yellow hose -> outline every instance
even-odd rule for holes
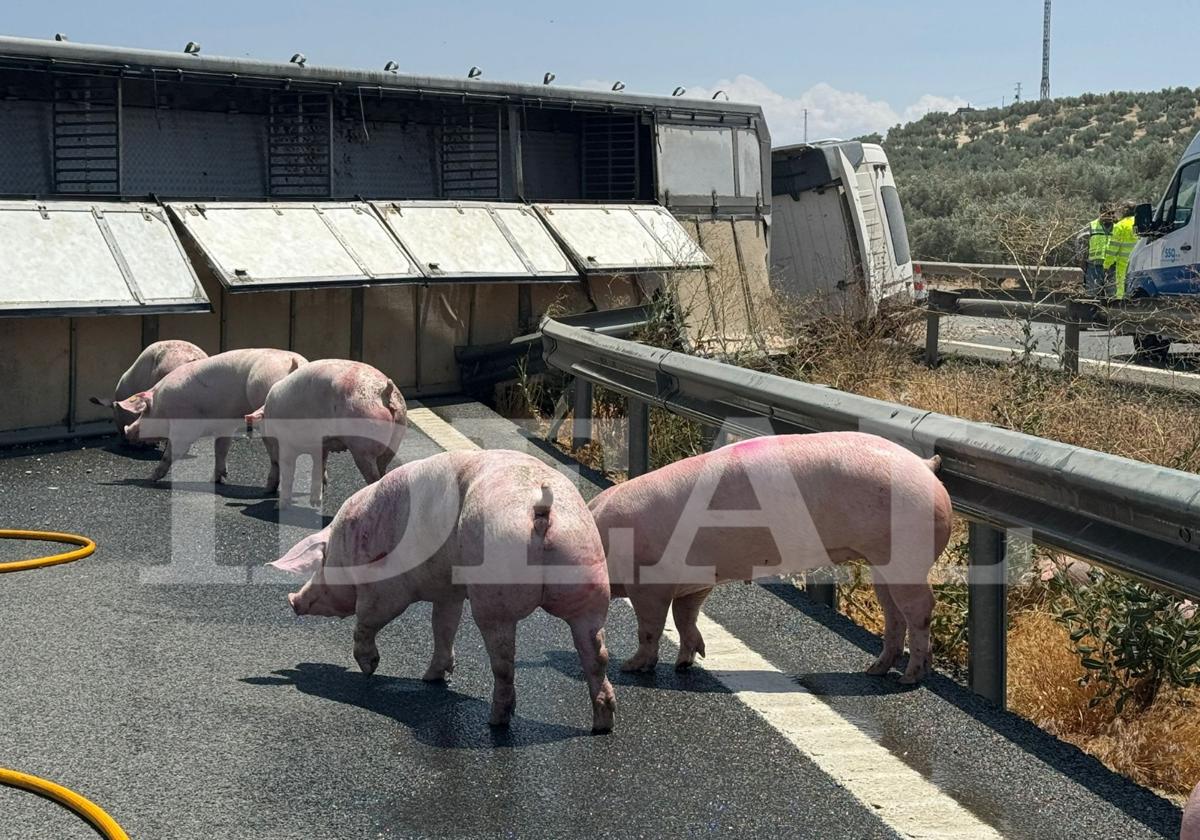
[[[91,555],[96,549],[95,542],[86,537],[66,533],[0,529],[0,539],[17,539],[49,541],[83,546],[68,552],[25,560],[0,563],[0,573],[22,571],[71,562]]]
[[[88,823],[107,840],[129,840],[128,835],[107,813],[89,800],[70,790],[54,783],[34,776],[0,767],[0,784],[26,790],[51,800],[71,810]]]

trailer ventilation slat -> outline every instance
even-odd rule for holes
[[[447,198],[499,198],[501,190],[500,107],[492,105],[447,105],[442,108],[439,149],[441,195]]]
[[[120,135],[121,85],[119,77],[55,74],[53,80],[53,160],[55,191],[59,193],[99,193],[116,195],[120,193]],[[83,147],[94,153],[82,158],[77,153]],[[76,177],[82,168],[90,173],[86,178]]]
[[[285,92],[273,95],[270,102],[268,130],[268,191],[273,197],[327,197],[332,194],[331,138],[332,100],[328,94],[298,93]]]
[[[638,119],[635,115],[585,114],[582,123],[582,192],[585,199],[609,201],[636,200],[639,196],[638,139]]]

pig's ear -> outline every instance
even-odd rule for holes
[[[140,415],[150,408],[152,393],[151,391],[144,391],[117,402],[115,404],[126,411],[131,413]]]
[[[315,570],[323,563],[330,535],[331,525],[299,542],[282,557],[270,564],[274,567],[286,571],[302,575],[308,575]]]

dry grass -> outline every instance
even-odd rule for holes
[[[1083,749],[1116,771],[1182,801],[1200,777],[1200,690],[1165,692],[1148,710],[1115,716],[1108,703],[1089,709],[1088,704],[1096,692],[1096,686],[1080,687],[1078,680],[1084,673],[1065,629],[1044,612],[1028,611],[1015,615],[1009,635],[1008,701],[1011,708],[1050,733]]]

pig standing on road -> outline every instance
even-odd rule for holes
[[[163,455],[151,478],[156,481],[164,477],[174,459],[184,457],[194,442],[205,437],[216,437],[213,481],[220,484],[226,476],[226,459],[233,437],[244,427],[245,415],[262,404],[274,384],[307,362],[297,353],[273,349],[243,349],[230,351],[191,363],[173,371],[151,389],[122,400],[118,405],[137,418],[124,429],[129,441],[169,438]],[[278,486],[279,465],[272,454],[270,486]]]
[[[133,395],[150,389],[175,369],[192,361],[208,358],[207,353],[192,343],[181,340],[165,340],[152,343],[144,349],[117,382],[112,399],[106,399],[93,396],[89,399],[94,404],[111,408],[118,431],[124,436],[125,427],[136,420],[136,415],[122,408],[118,403]]]
[[[302,453],[312,456],[311,505],[321,506],[326,457],[329,452],[349,450],[363,478],[369,483],[379,480],[392,460],[406,430],[406,407],[399,389],[386,375],[368,364],[340,359],[329,359],[310,362],[272,386],[263,406],[244,416],[248,431],[257,430],[263,434],[273,462],[279,464],[280,508],[290,505],[296,460]]]
[[[638,651],[621,666],[624,671],[652,671],[657,664],[660,637],[670,607],[681,638],[676,668],[688,668],[705,647],[695,619],[715,583],[805,570],[862,557],[872,566],[875,589],[885,617],[883,652],[867,673],[884,675],[901,655],[907,627],[911,655],[902,682],[914,683],[926,676],[931,664],[929,628],[933,597],[927,573],[949,540],[951,508],[947,492],[935,475],[939,459],[924,460],[884,438],[860,433],[827,433],[756,438],[683,460],[605,490],[589,504],[606,547],[613,593],[630,597],[638,622]]]
[[[1186,805],[1184,810],[1180,840],[1200,840],[1200,784],[1198,784],[1192,793]]]
[[[434,652],[424,680],[441,681],[454,669],[453,643],[467,597],[491,660],[494,682],[490,722],[495,727],[509,724],[515,705],[514,673],[516,624],[539,606],[568,623],[589,689],[595,732],[612,730],[615,707],[614,692],[606,676],[608,656],[603,637],[610,595],[602,545],[584,501],[569,480],[534,457],[511,451],[452,451],[400,466],[348,499],[327,528],[301,541],[272,566],[312,576],[289,600],[297,615],[356,616],[354,655],[363,673],[372,674],[380,661],[375,634],[417,600],[433,602]]]

